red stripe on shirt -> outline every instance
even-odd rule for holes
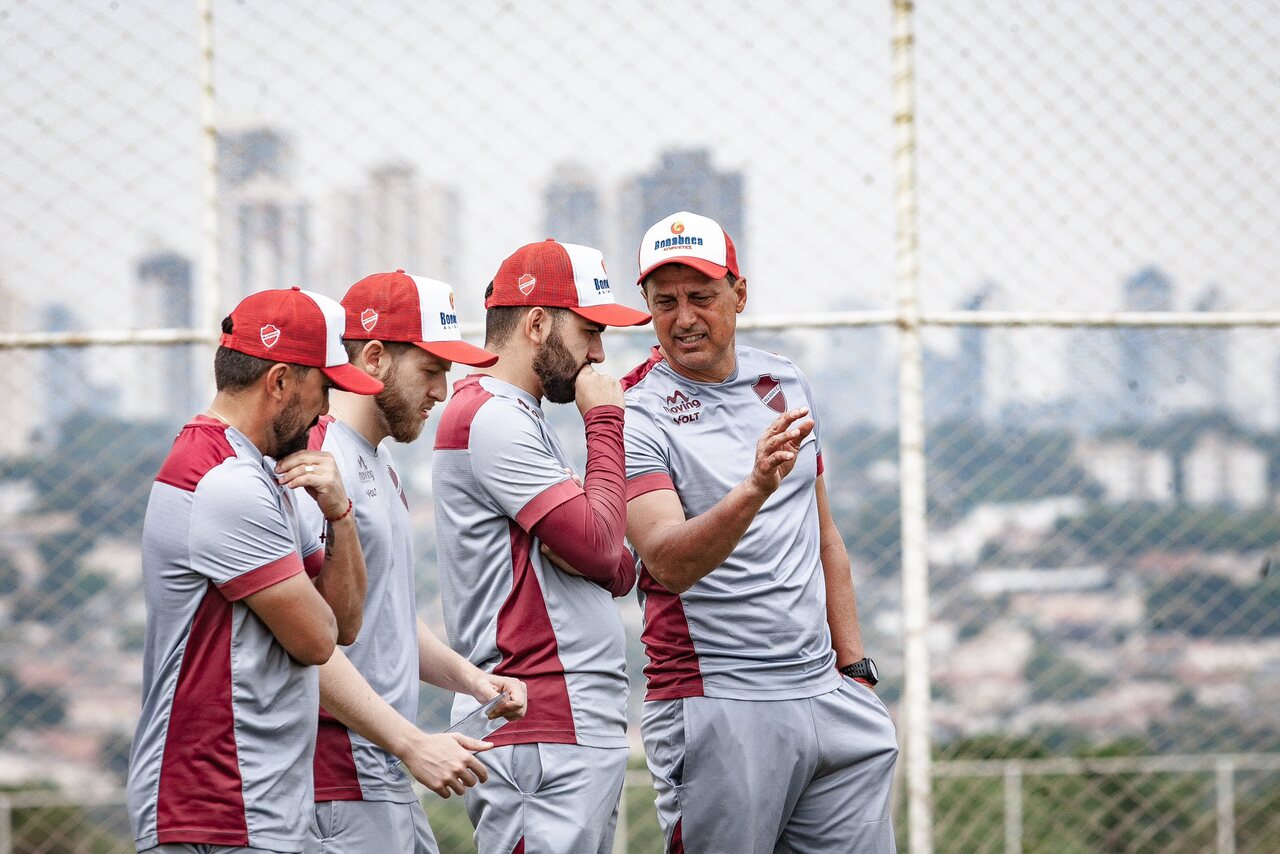
[[[583,488],[570,478],[545,489],[526,504],[517,515],[515,521],[524,531],[529,531],[553,509],[583,493]]]
[[[483,404],[494,396],[480,385],[481,375],[474,375],[463,378],[454,384],[453,396],[444,411],[436,431],[435,450],[468,450],[471,426],[476,413]]]
[[[496,637],[498,650],[503,657],[493,672],[518,678],[525,682],[528,695],[528,712],[525,718],[507,724],[487,740],[498,745],[538,742],[576,744],[576,734],[563,666],[558,654],[558,644],[531,558],[533,537],[509,519],[513,579],[511,591],[499,610]]]
[[[665,472],[654,472],[635,476],[626,482],[627,501],[629,501],[650,492],[662,490],[668,490],[675,491],[675,486],[669,474]]]
[[[315,801],[364,800],[356,767],[348,728],[322,707],[319,712],[319,719],[313,768],[315,796]]]
[[[157,805],[157,837],[159,843],[201,843],[230,846],[247,846],[249,842],[235,734],[231,663],[232,603],[210,582],[190,626],[168,722],[159,781]]]
[[[309,577],[313,579],[319,575],[323,568],[325,561],[325,551],[323,547],[320,547],[307,556],[303,558],[303,567]]]
[[[703,695],[703,686],[697,653],[692,641],[681,599],[657,582],[646,569],[642,569],[638,585],[645,595],[644,626],[641,639],[650,662],[644,669],[648,687],[645,700],[665,700]]]
[[[624,392],[637,384],[658,364],[665,359],[659,347],[653,346],[647,361],[639,365],[623,377],[621,385]]]
[[[267,564],[240,574],[226,582],[218,585],[219,592],[229,601],[236,601],[274,585],[305,570],[303,561],[295,550]]]
[[[157,475],[155,480],[192,493],[201,479],[212,469],[236,454],[226,437],[226,425],[214,419],[203,416],[197,416],[185,426],[176,438],[170,452]]]
[[[309,431],[307,448],[308,450],[317,451],[322,450],[325,439],[330,425],[336,420],[333,416],[326,415],[320,417],[316,425]]]

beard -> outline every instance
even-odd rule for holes
[[[564,345],[557,318],[547,339],[534,356],[532,367],[543,387],[544,395],[549,402],[561,404],[572,402],[576,397],[576,378],[582,367],[572,356]]]
[[[271,422],[270,431],[273,447],[272,452],[267,455],[278,461],[296,452],[307,449],[310,429],[318,423],[318,416],[308,423],[304,421],[304,414],[300,412],[299,406],[301,395],[295,392],[282,412]]]
[[[374,396],[382,426],[395,441],[402,443],[411,443],[419,437],[425,425],[425,421],[420,414],[423,407],[410,401],[398,381],[398,365],[393,361],[391,369],[384,381],[384,390]]]

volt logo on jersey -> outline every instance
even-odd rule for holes
[[[672,422],[676,424],[691,423],[698,420],[701,415],[702,402],[695,397],[689,397],[683,390],[677,389],[665,397],[664,409],[672,418]]]
[[[787,410],[785,395],[778,379],[769,374],[761,374],[751,388],[763,403],[771,409],[781,414]]]
[[[372,483],[375,479],[375,475],[366,462],[361,454],[358,458],[358,478],[363,483]]]

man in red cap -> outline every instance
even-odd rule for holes
[[[387,439],[407,444],[418,438],[434,405],[447,397],[446,374],[454,362],[475,366],[493,366],[497,356],[462,340],[449,284],[399,271],[371,275],[353,285],[342,300],[346,315],[345,346],[353,366],[383,383],[383,391],[374,396],[335,394],[332,413],[311,430],[310,446],[331,453],[351,498],[368,576],[363,625],[356,641],[320,667],[321,706],[315,760],[315,816],[306,850],[377,854],[389,851],[428,854],[438,850],[409,775],[445,799],[487,779],[486,769],[472,753],[487,750],[491,744],[456,733],[428,734],[415,727],[420,679],[483,704],[506,694],[489,713],[491,717],[521,718],[526,706],[525,686],[516,678],[483,672],[440,641],[417,616],[410,510]],[[319,507],[304,508],[304,517],[318,530],[323,524]]]
[[[482,670],[521,679],[529,688],[529,713],[488,738],[497,747],[481,755],[491,775],[486,783],[463,794],[481,854],[521,852],[597,852],[610,850],[628,754],[623,627],[612,597],[625,595],[634,585],[634,562],[624,544],[625,514],[621,389],[618,382],[593,368],[605,358],[600,336],[607,326],[642,325],[650,316],[616,303],[598,250],[550,240],[524,246],[503,262],[486,295],[486,348],[501,356],[495,366],[459,381],[437,429],[433,473],[442,599],[448,637],[453,647]],[[542,400],[576,404],[583,418],[587,446],[585,479],[578,481],[570,458],[543,417]],[[477,707],[477,700],[459,693],[452,713],[456,721]]]
[[[308,431],[327,410],[330,387],[364,395],[380,392],[383,384],[350,365],[341,341],[343,308],[328,297],[295,288],[252,294],[225,319],[214,366],[217,394],[210,408],[183,428],[153,484],[143,530],[143,577],[147,605],[143,709],[131,751],[128,785],[129,813],[138,850],[172,845],[302,851],[312,799],[312,766],[320,664],[359,633],[367,577],[349,499],[330,454],[307,448]],[[297,508],[301,489],[325,517],[324,550],[318,530],[302,524]]]

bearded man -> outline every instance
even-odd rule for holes
[[[489,738],[497,747],[481,755],[490,781],[463,794],[480,854],[544,851],[588,853],[610,851],[628,753],[623,628],[613,598],[627,594],[635,583],[634,559],[624,546],[625,514],[622,392],[619,382],[592,367],[605,359],[601,335],[606,327],[646,324],[650,315],[615,303],[601,254],[596,249],[549,240],[522,247],[503,262],[486,294],[486,348],[500,355],[496,365],[458,382],[438,427],[432,464],[443,610],[451,646],[484,671],[521,679],[529,688],[529,714]],[[584,480],[575,476],[570,458],[543,417],[542,400],[576,404],[583,418],[587,456]],[[457,721],[476,708],[476,699],[459,694],[452,713]]]

